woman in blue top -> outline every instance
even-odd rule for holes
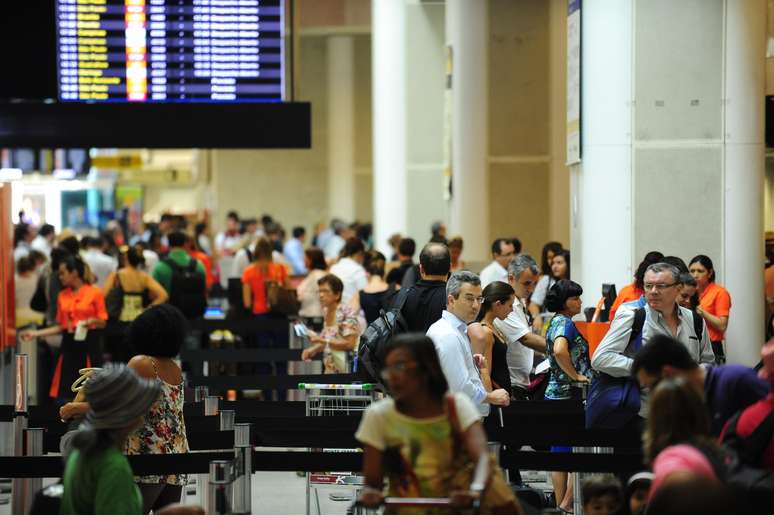
[[[564,278],[552,286],[547,295],[545,305],[548,310],[556,313],[549,322],[546,337],[547,352],[550,363],[550,378],[544,397],[549,400],[571,399],[577,396],[578,390],[572,388],[572,383],[589,383],[591,370],[588,343],[578,330],[571,318],[581,312],[582,304],[580,297],[583,291],[580,285]],[[573,475],[565,472],[551,472],[557,507],[564,512],[571,510],[573,503]],[[553,452],[569,452],[569,448],[551,447]]]

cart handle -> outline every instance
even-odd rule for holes
[[[368,383],[360,384],[335,384],[313,383],[298,383],[298,389],[303,390],[323,389],[346,390],[373,391],[376,385]]]

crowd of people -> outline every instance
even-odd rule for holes
[[[98,450],[111,467],[125,467],[108,447],[130,453],[187,452],[182,414],[182,374],[174,360],[183,338],[151,348],[137,332],[144,331],[160,342],[162,327],[202,317],[209,302],[225,297],[241,315],[264,319],[286,316],[282,291],[295,291],[297,315],[308,325],[308,345],[301,356],[307,361],[322,353],[324,373],[356,373],[358,341],[366,328],[392,309],[401,317],[401,332],[384,347],[380,378],[390,395],[367,409],[356,436],[365,448],[366,506],[382,502],[382,482],[389,477],[389,495],[434,497],[447,494],[461,507],[479,496],[496,513],[519,513],[522,509],[513,494],[493,494],[491,485],[474,492],[457,481],[457,469],[476,470],[463,479],[469,484],[490,485],[504,481],[486,452],[486,430],[503,425],[499,409],[513,402],[586,399],[587,427],[615,430],[641,440],[650,473],[623,478],[596,477],[575,493],[573,474],[553,472],[554,503],[559,510],[571,513],[575,495],[582,494],[586,513],[662,513],[679,508],[667,495],[711,485],[727,499],[738,501],[740,489],[731,456],[753,469],[771,472],[774,461],[774,423],[768,421],[774,408],[774,342],[765,346],[759,372],[741,365],[725,364],[725,332],[730,320],[731,296],[717,281],[712,258],[699,254],[688,261],[654,251],[647,254],[610,308],[610,328],[594,351],[577,322],[586,320],[581,300],[584,287],[571,279],[570,251],[556,241],[544,245],[539,262],[523,252],[518,238],[496,238],[491,247],[492,260],[477,274],[465,268],[462,237],[447,238],[444,224],[434,223],[429,241],[419,249],[414,239],[394,235],[390,259],[374,249],[370,226],[337,221],[316,228],[309,241],[304,227],[294,227],[289,236],[270,216],[247,220],[230,211],[223,231],[210,238],[205,223],[190,228],[183,218],[166,215],[143,234],[128,238],[116,227],[100,235],[80,238],[43,225],[37,233],[24,223],[17,226],[15,236],[17,315],[23,341],[62,335],[48,394],[62,406],[63,419],[81,418],[90,436],[73,435],[71,461],[83,461]],[[93,423],[99,412],[88,397],[99,398],[97,379],[87,381],[87,403],[73,403],[68,388],[82,369],[109,362],[127,362],[129,367],[105,369],[154,401],[144,403],[144,436],[138,438],[130,416],[104,428]],[[138,479],[144,513],[178,500],[185,477],[164,476]],[[770,427],[767,444],[756,455],[740,450],[760,426]],[[287,334],[255,334],[256,346],[284,346]],[[159,426],[177,428],[176,436],[160,435]],[[108,446],[100,429],[117,429]],[[570,453],[569,447],[556,445],[551,452]]]

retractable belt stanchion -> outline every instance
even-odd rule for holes
[[[234,430],[235,412],[234,410],[221,410],[219,413],[219,429],[222,431],[229,431]]]
[[[584,514],[583,506],[582,491],[583,476],[579,470],[574,473],[573,484],[574,491],[573,498],[573,509],[575,514]],[[588,389],[588,383],[572,383],[572,388],[579,388],[581,392],[581,397],[585,408],[587,399]],[[599,453],[598,450],[603,448],[593,447],[573,447],[573,453],[583,453],[590,452]],[[557,506],[561,501],[562,500],[557,500]]]
[[[202,506],[208,506],[212,499],[208,498],[212,488],[208,488],[208,483],[210,479],[207,474],[197,474],[197,488],[200,500]],[[208,395],[204,397],[204,416],[218,416],[219,412],[219,397]],[[212,466],[210,469],[210,477],[212,473]],[[209,513],[216,513],[214,512],[208,512]],[[223,421],[221,418],[221,424]]]
[[[250,424],[242,423],[234,425],[234,470],[233,493],[233,513],[238,514],[250,514],[252,501],[251,496],[252,461],[252,447],[250,433]]]
[[[29,513],[36,492],[42,488],[42,478],[26,478],[20,480],[21,484],[21,496],[20,506],[14,503],[13,512],[18,513],[25,514]],[[24,456],[42,456],[44,452],[43,437],[45,429],[41,428],[28,428],[23,431],[25,441],[24,450]]]
[[[216,460],[210,463],[208,483],[208,500],[206,513],[209,515],[232,515],[231,499],[232,495],[231,491],[232,481],[232,461]]]
[[[28,370],[29,360],[27,354],[20,354],[15,356],[15,397],[14,420],[14,456],[23,456],[25,451],[24,444],[25,431],[27,428],[29,413],[28,412]],[[25,506],[25,488],[26,484],[24,479],[14,478],[12,484],[12,511],[14,515],[26,515]]]
[[[205,398],[209,395],[208,388],[207,386],[196,386],[194,389],[194,401],[198,403],[199,402],[203,402]]]

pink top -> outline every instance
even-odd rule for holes
[[[688,472],[718,481],[718,479],[712,466],[708,459],[698,450],[693,446],[685,444],[681,444],[668,447],[658,454],[653,464],[653,472],[654,476],[651,488],[649,494],[649,499],[652,499],[655,493],[663,484],[666,479],[672,474],[678,472]]]

